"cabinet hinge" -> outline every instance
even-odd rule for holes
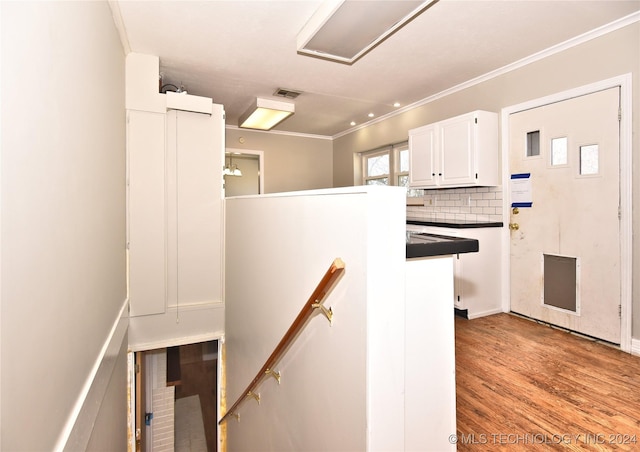
[[[619,304],[618,309],[619,318],[621,318],[622,310],[621,304],[620,306]]]
[[[621,121],[621,117],[622,113],[621,107],[619,107],[618,112],[618,119],[619,123]]]
[[[146,426],[150,426],[151,425],[151,421],[153,418],[153,414],[152,412],[150,413],[145,413],[145,424]]]
[[[457,299],[458,303],[460,301],[460,297],[458,294]]]
[[[135,364],[135,373],[140,373],[141,367],[140,369],[140,364]]]
[[[475,179],[478,179],[478,173],[475,173]]]

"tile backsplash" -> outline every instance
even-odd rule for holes
[[[502,212],[503,204],[502,187],[473,187],[464,188],[425,190],[423,198],[424,205],[407,205],[407,217],[429,221],[459,220],[470,221],[481,221],[502,222],[503,218]]]

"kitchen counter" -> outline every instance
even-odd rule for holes
[[[460,220],[428,220],[416,218],[407,218],[406,223],[411,225],[428,226],[460,229],[479,228],[503,227],[503,222],[484,222]]]
[[[413,232],[406,232],[406,259],[415,258],[477,252],[479,251],[479,240],[460,237],[445,236],[433,234]]]

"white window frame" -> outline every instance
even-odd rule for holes
[[[363,185],[368,185],[369,180],[370,181],[385,179],[389,180],[389,186],[393,180],[392,176],[394,172],[394,161],[391,147],[386,146],[382,148],[378,148],[374,150],[361,153],[362,175],[362,181]],[[385,155],[388,155],[389,159],[389,173],[372,176],[369,176],[368,171],[368,159]]]
[[[405,176],[409,177],[409,169],[406,171],[400,171],[400,154],[403,150],[408,152],[408,141],[404,141],[360,153],[361,169],[361,183],[367,186],[367,181],[386,178],[390,181],[388,185],[399,186],[400,177]],[[374,176],[369,176],[367,162],[368,158],[382,155],[389,154],[389,166],[390,170],[389,174]],[[408,204],[414,204],[418,202],[422,203],[423,190],[412,189],[407,187],[407,192]]]

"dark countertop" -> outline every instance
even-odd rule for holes
[[[452,228],[462,229],[475,228],[503,227],[503,222],[480,222],[476,221],[454,220],[449,220],[433,221],[421,219],[407,218],[406,224],[425,226]]]
[[[475,252],[479,251],[479,244],[478,240],[459,237],[455,237],[432,234],[411,232],[407,232],[406,249],[406,259],[415,258]]]

